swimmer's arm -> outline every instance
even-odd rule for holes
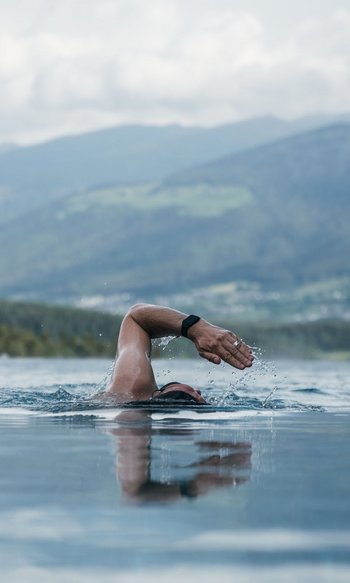
[[[188,337],[195,345],[200,356],[215,364],[220,364],[221,359],[236,368],[243,369],[252,365],[253,357],[251,349],[243,341],[239,348],[233,344],[239,337],[232,332],[216,326],[201,318],[197,323],[191,326],[188,330]],[[170,308],[145,304],[137,304],[129,310],[129,315],[147,334],[151,338],[156,338],[173,335],[180,336],[182,322],[188,315]]]

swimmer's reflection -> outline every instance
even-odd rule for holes
[[[116,437],[116,476],[125,497],[129,502],[167,502],[179,500],[183,498],[196,498],[221,487],[236,487],[248,481],[250,476],[251,458],[251,444],[247,442],[238,442],[214,440],[195,440],[196,432],[186,429],[152,427],[152,421],[146,412],[138,411],[126,411],[117,416],[118,426],[110,432]],[[187,439],[191,435],[191,442]]]

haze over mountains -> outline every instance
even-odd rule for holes
[[[207,129],[196,127],[166,126],[162,127],[148,126],[125,126],[57,139],[33,146],[21,147],[5,144],[0,152],[0,223],[43,204],[72,192],[99,187],[161,181],[174,172],[280,139],[304,131],[342,121],[350,121],[350,114],[336,117],[328,116],[306,117],[289,122],[273,117],[264,117]]]
[[[0,246],[0,294],[4,297],[25,297],[56,300],[98,293],[106,295],[124,291],[151,294],[235,281],[255,282],[267,289],[283,289],[311,282],[350,277],[349,251],[350,183],[350,125],[345,117],[341,123],[331,124],[333,120],[307,119],[289,123],[273,118],[265,118],[209,129],[171,127],[159,128],[126,127],[107,130],[0,153]]]

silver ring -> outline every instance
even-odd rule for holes
[[[241,339],[237,339],[233,344],[238,350],[242,344],[242,340]]]

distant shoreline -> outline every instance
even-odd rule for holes
[[[118,333],[122,317],[94,311],[71,308],[7,301],[2,300],[0,304],[0,355],[15,357],[91,357],[114,358]],[[342,361],[350,360],[350,322],[341,320],[318,320],[313,322],[297,323],[269,322],[238,322],[220,321],[219,324],[234,330],[243,337],[245,341],[260,351],[264,357],[281,358],[299,358],[326,359]],[[179,339],[164,349],[155,342],[153,353],[154,358],[165,356],[182,357],[190,357],[195,354],[194,347],[187,340]]]

